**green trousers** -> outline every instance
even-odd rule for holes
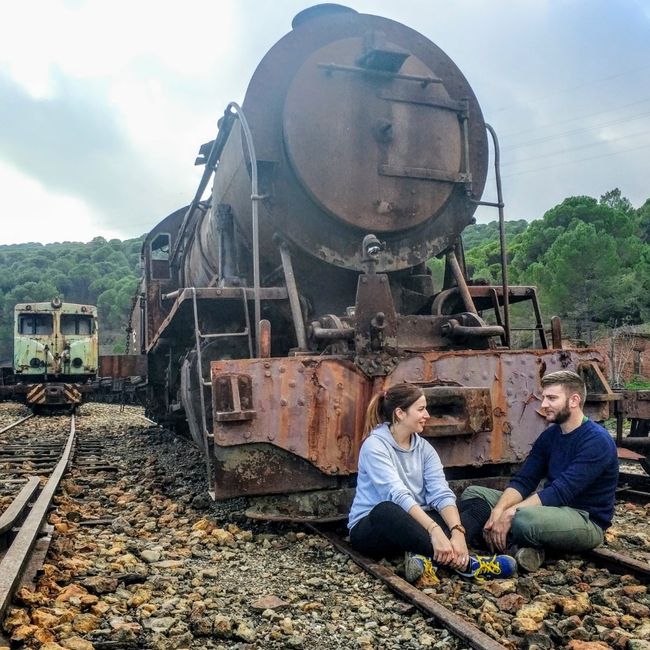
[[[579,552],[592,549],[604,542],[604,532],[598,525],[591,521],[587,512],[569,507],[531,506],[519,509],[512,520],[511,534],[513,543],[521,547],[542,547],[567,552]],[[498,490],[477,486],[470,486],[461,494],[461,500],[473,498],[481,498],[494,508],[503,492]]]

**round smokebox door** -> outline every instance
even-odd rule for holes
[[[442,83],[428,83],[422,80],[436,78],[436,73],[415,56],[407,54],[399,70],[364,69],[362,65],[364,50],[364,38],[356,37],[333,42],[314,52],[299,69],[290,86],[284,107],[284,135],[287,152],[295,173],[306,191],[322,208],[344,222],[366,231],[392,232],[414,227],[437,215],[450,197],[456,183],[461,182],[462,143],[459,113],[463,104],[451,99]]]

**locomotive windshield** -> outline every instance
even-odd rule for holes
[[[62,314],[60,326],[62,335],[90,335],[93,331],[93,326],[92,317],[84,315],[70,314]]]
[[[21,314],[19,318],[18,329],[19,334],[32,335],[51,335],[53,332],[53,319],[51,314]]]

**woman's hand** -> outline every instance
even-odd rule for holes
[[[445,565],[452,565],[455,558],[455,552],[451,541],[444,533],[440,526],[435,526],[430,532],[430,537],[434,552],[433,558],[437,563]]]
[[[454,552],[454,559],[451,564],[454,569],[465,570],[469,560],[469,553],[465,537],[465,535],[460,531],[456,529],[451,532],[451,538],[450,542]]]

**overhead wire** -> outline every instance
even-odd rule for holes
[[[615,73],[607,76],[594,79],[566,88],[550,92],[545,93],[545,97],[553,97],[564,94],[568,94],[587,86],[605,81],[609,81],[621,77],[650,69],[650,64],[625,71]],[[516,109],[518,107],[511,105],[509,105],[489,111],[492,114]]]
[[[532,139],[510,146],[502,147],[501,151],[510,151],[524,147],[530,144],[535,144],[555,139],[569,135],[584,133],[597,129],[637,120],[643,118],[650,116],[650,111],[633,116],[604,122],[587,127],[576,129],[555,134]]]
[[[650,134],[650,129],[629,134],[624,135],[606,140],[602,140],[559,150],[522,159],[515,160],[501,164],[501,168],[534,160],[551,157],[560,154],[567,153],[597,146],[603,146],[625,139]]]
[[[499,135],[502,141],[510,137],[524,134],[546,128],[552,128],[558,125],[570,122],[588,118],[616,111],[650,101],[650,97],[642,99],[615,107],[596,112],[560,120],[550,124],[544,124],[529,128],[521,131],[503,134]]]
[[[539,168],[520,171],[505,175],[501,178],[510,178],[540,171],[543,171],[571,164],[573,165],[581,162],[585,162],[593,160],[632,152],[650,147],[650,143],[648,143],[640,146],[608,153],[570,161],[565,161]]]
[[[647,103],[650,99],[647,97],[606,109],[570,117],[551,123],[511,133],[502,137],[506,140],[515,136],[533,132],[550,131],[560,125],[609,114],[616,119],[607,119],[592,125],[562,131],[558,133],[547,133],[538,137],[506,145],[501,148],[503,152],[510,152],[530,146],[553,141],[562,138],[570,140],[579,135],[592,133],[596,130],[640,120],[650,116],[650,111],[618,117],[614,114],[630,107]],[[646,136],[649,132],[648,129],[611,138],[577,145],[510,162],[503,162],[501,167],[511,167],[534,160],[551,159],[585,149],[601,146],[629,138]],[[590,161],[633,152],[650,147],[650,142],[633,147],[571,160],[561,160],[544,166],[512,172],[503,176],[504,179]],[[546,97],[568,93],[593,84],[611,80],[649,69],[650,65],[645,65],[633,69],[614,74],[595,80],[578,84],[570,88],[551,93],[546,93]]]

